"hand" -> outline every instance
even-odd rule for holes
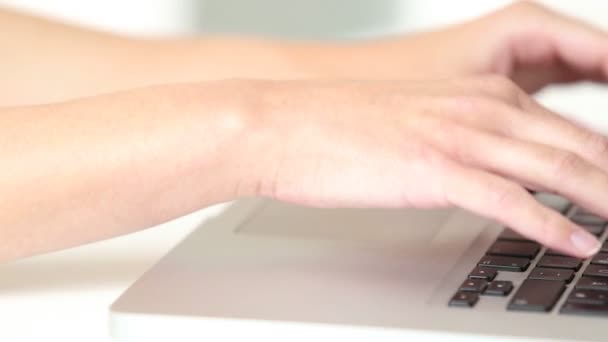
[[[353,46],[335,67],[342,68],[342,75],[350,78],[359,77],[369,79],[429,79],[490,73],[497,73],[510,78],[529,93],[534,92],[550,84],[587,80],[605,82],[608,78],[608,34],[585,23],[557,13],[532,2],[523,1],[515,4],[476,20],[442,30],[378,42],[374,41]]]
[[[458,206],[499,221],[515,230],[548,246],[581,257],[587,257],[599,249],[597,240],[560,214],[541,205],[522,186],[559,193],[598,214],[608,216],[605,196],[608,192],[608,142],[604,137],[579,127],[559,117],[537,103],[508,79],[496,75],[448,81],[408,82],[259,82],[255,88],[263,93],[256,101],[256,115],[246,141],[239,143],[241,157],[248,160],[247,175],[256,175],[256,194],[284,201],[319,207],[412,207],[422,208]]]

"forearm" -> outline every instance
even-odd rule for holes
[[[421,60],[427,61],[433,54],[419,53],[427,44],[416,39],[392,40],[351,43],[293,42],[231,37],[209,37],[174,39],[140,39],[87,30],[5,10],[0,10],[0,53],[3,57],[0,67],[0,106],[37,104],[66,100],[79,97],[156,84],[200,81],[233,78],[289,79],[300,78],[320,78],[377,79],[419,77]],[[428,77],[428,67],[423,76]]]
[[[0,10],[0,53],[3,57],[0,66],[0,106],[11,106],[46,103],[120,90],[157,84],[200,81],[231,78],[294,78],[304,76],[310,71],[298,57],[301,53],[288,44],[250,39],[205,39],[143,39],[119,36],[80,28],[7,10]]]
[[[95,31],[87,30],[10,11],[0,9],[0,54],[2,58],[0,65],[0,106],[10,106],[34,104],[65,100],[85,95],[90,95],[115,90],[120,83],[129,83],[132,77],[122,56],[126,56],[133,47],[133,40]]]
[[[62,101],[79,97],[156,84],[231,78],[255,77],[272,78],[292,78],[304,75],[303,65],[292,65],[290,49],[281,44],[244,39],[137,39],[88,30],[6,10],[0,10],[0,53],[3,57],[0,66],[0,106],[14,106]]]
[[[0,111],[1,159],[4,165],[0,170],[0,261],[62,248],[126,233],[163,222],[215,203],[255,194],[255,177],[258,164],[247,164],[244,156],[255,156],[255,144],[247,135],[250,88],[244,82],[231,81],[196,85],[155,87],[52,105],[7,109]]]

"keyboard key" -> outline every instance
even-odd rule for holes
[[[558,269],[535,267],[531,272],[528,277],[530,279],[534,279],[552,281],[562,281],[568,283],[573,279],[574,275],[574,271],[567,269]]]
[[[597,278],[587,277],[585,276],[580,278],[580,279],[576,285],[576,289],[584,289],[593,290],[608,291],[608,279]]]
[[[532,240],[523,236],[516,232],[510,229],[507,228],[506,227],[498,237],[498,240],[520,241],[532,242]]]
[[[591,261],[591,264],[604,265],[608,265],[608,253],[599,253],[595,255]]]
[[[530,264],[530,260],[526,258],[511,257],[503,256],[498,256],[486,255],[480,260],[479,265],[481,267],[491,267],[495,268],[499,270],[517,272],[522,272],[526,270]]]
[[[574,222],[580,225],[589,225],[593,226],[604,225],[608,222],[605,219],[593,214],[587,213],[580,213],[582,214],[575,213],[570,219]]]
[[[570,201],[565,198],[558,195],[545,193],[536,193],[534,197],[541,203],[544,205],[562,213],[564,213],[570,206]]]
[[[491,281],[495,278],[497,274],[497,270],[489,267],[477,267],[469,274],[469,278],[474,279],[482,279],[487,281]]]
[[[551,281],[532,279],[526,279],[521,285],[513,297],[508,305],[508,310],[531,311],[550,311],[553,307],[566,287],[565,283],[560,281]]]
[[[547,251],[543,254],[547,255],[556,256],[566,256],[568,257],[571,256],[563,252],[553,249],[547,249]]]
[[[571,293],[567,301],[569,303],[581,304],[604,305],[608,305],[608,292],[606,291],[589,290],[579,289],[574,289]]]
[[[604,265],[590,265],[585,269],[584,274],[585,276],[598,277],[608,277],[608,266]]]
[[[466,279],[462,284],[459,289],[459,291],[465,291],[478,292],[480,293],[484,291],[487,286],[488,282],[484,280],[480,279]]]
[[[479,298],[479,294],[474,292],[457,292],[451,299],[449,302],[449,306],[468,307],[473,307],[477,302]]]
[[[540,245],[536,243],[530,242],[499,241],[496,241],[490,248],[487,253],[491,255],[501,255],[506,256],[525,257],[531,259],[535,257],[540,249]]]
[[[513,288],[513,283],[510,281],[494,281],[490,283],[489,283],[483,295],[507,296],[512,290]]]
[[[602,225],[583,225],[582,227],[590,233],[598,237],[602,235],[603,234],[606,227],[603,223]]]
[[[604,316],[608,315],[608,305],[597,305],[585,304],[567,303],[561,308],[560,312],[563,314],[591,315],[592,316]]]
[[[558,268],[578,270],[583,262],[579,259],[570,257],[558,256],[550,256],[546,255],[546,256],[541,257],[537,265],[538,267],[551,268]]]
[[[578,206],[574,208],[573,212],[573,216],[576,215],[595,215],[594,213],[582,207],[578,207]]]
[[[604,242],[601,248],[600,252],[608,252],[608,240]]]

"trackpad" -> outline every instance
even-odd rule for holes
[[[435,236],[446,224],[457,210],[451,209],[434,209],[430,210],[412,209],[322,209],[302,207],[273,201],[269,201],[250,218],[237,228],[236,232],[240,233],[251,234],[273,235],[282,237],[324,239],[389,243],[415,242],[424,245],[432,240]]]

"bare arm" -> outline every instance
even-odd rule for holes
[[[605,81],[608,77],[608,38],[604,32],[571,18],[563,16],[529,2],[522,2],[474,21],[431,32],[402,37],[346,43],[292,42],[235,37],[198,37],[179,39],[140,39],[133,37],[123,37],[66,25],[5,10],[0,12],[0,106],[44,103],[149,85],[234,78],[278,79],[438,79],[476,74],[497,73],[512,79],[530,93],[550,84],[583,80]]]
[[[0,178],[0,260],[12,259],[110,237],[151,226],[215,203],[244,197],[261,196],[312,206],[335,207],[429,207],[459,206],[499,221],[551,247],[583,258],[600,248],[596,239],[561,215],[537,203],[521,185],[560,193],[597,213],[608,217],[608,207],[603,199],[608,191],[608,163],[604,157],[608,140],[567,122],[539,105],[507,79],[493,76],[434,82],[287,81],[215,81],[206,83],[151,87],[56,104],[0,110],[0,135],[2,140]],[[487,112],[495,113],[490,121]]]
[[[0,110],[1,143],[0,156],[3,166],[0,171],[0,261],[74,245],[125,233],[163,222],[211,204],[233,199],[239,194],[250,195],[251,190],[245,180],[254,178],[255,165],[240,165],[239,155],[246,154],[252,139],[246,140],[243,110],[248,102],[247,88],[229,82],[211,84],[163,86],[107,95],[58,104]]]
[[[15,12],[0,9],[0,99],[0,106],[11,106],[44,103],[58,101],[119,90],[158,84],[201,81],[230,78],[251,78],[284,79],[311,77],[331,77],[330,68],[322,66],[339,57],[342,47],[329,44],[313,43],[294,43],[235,37],[166,39],[145,39],[121,36],[89,30]]]
[[[0,109],[0,261],[71,246],[144,228],[214,203],[245,196],[263,196],[315,206],[415,207],[460,206],[497,220],[549,246],[584,258],[598,248],[597,240],[560,215],[536,204],[521,185],[557,192],[608,218],[604,197],[608,190],[607,139],[572,124],[534,102],[520,87],[531,91],[552,83],[587,79],[603,81],[608,73],[608,40],[604,33],[526,3],[459,27],[408,39],[339,46],[306,45],[235,40],[197,40],[140,41],[85,31],[7,13],[0,26],[0,49],[12,56],[0,62],[0,101],[3,105],[61,101],[77,96],[157,83],[238,77],[261,78],[326,77],[347,78],[394,78],[394,70],[399,78],[455,74],[455,79],[430,82],[213,81],[205,83],[151,87],[57,103]],[[479,42],[495,42],[494,48],[481,51],[465,47]],[[494,71],[515,80],[497,76],[459,77],[468,74],[482,74]],[[537,39],[532,46],[539,49],[528,55],[526,37]],[[454,50],[447,42],[462,42],[461,50]],[[571,55],[573,44],[586,53]],[[20,38],[4,33],[13,30]]]
[[[250,138],[246,140],[244,114],[249,96],[247,87],[239,86],[237,82],[218,82],[211,84],[161,86],[49,105],[0,110],[1,149],[0,192],[0,260],[11,259],[114,236],[160,223],[214,203],[252,194],[252,187],[245,181],[255,178],[256,165],[241,165],[239,156],[247,155],[247,150],[254,147]]]

